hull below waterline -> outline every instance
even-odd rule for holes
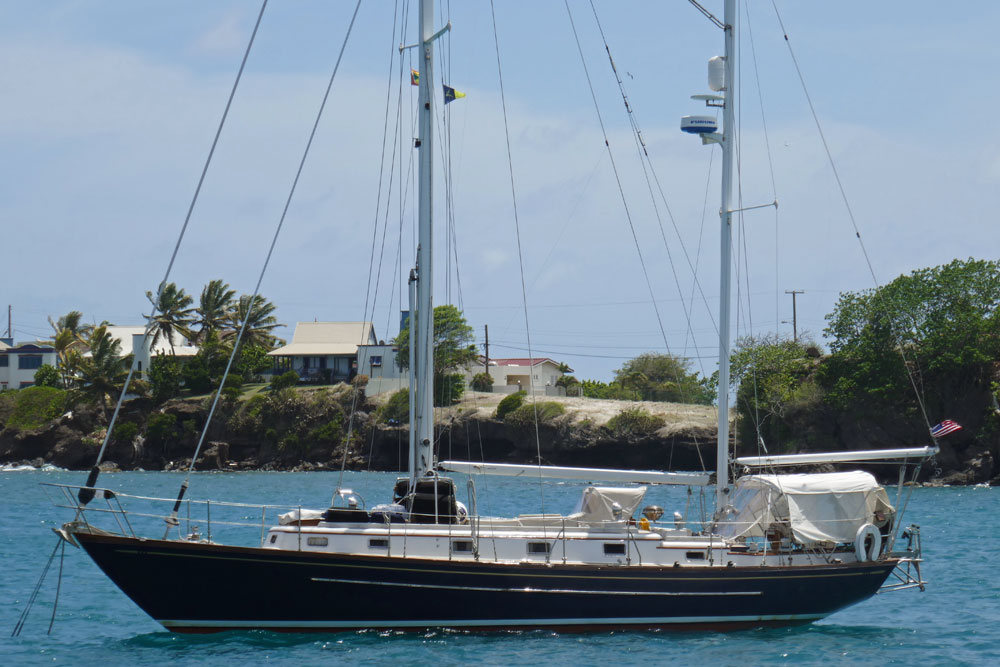
[[[808,623],[872,596],[892,571],[896,561],[785,567],[691,567],[605,566],[529,563],[493,563],[302,552],[78,533],[73,536],[100,567],[139,607],[169,630],[179,632],[213,632],[238,629],[263,629],[277,631],[342,631],[360,629],[417,629],[443,627],[479,630],[552,629],[576,631],[616,628],[724,629]]]

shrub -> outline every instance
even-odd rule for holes
[[[465,385],[463,376],[460,374],[434,374],[434,406],[440,407],[452,405],[460,399],[464,393]]]
[[[183,378],[185,387],[193,394],[197,395],[209,393],[215,387],[209,371],[204,361],[201,357],[196,355],[184,363],[181,374]]]
[[[180,360],[170,355],[158,354],[150,360],[148,375],[153,399],[157,403],[162,403],[179,394],[182,376],[182,370]]]
[[[343,436],[342,419],[341,415],[337,414],[330,420],[312,429],[308,434],[308,438],[311,442],[318,443],[339,443]]]
[[[298,384],[299,380],[298,374],[294,370],[290,370],[280,375],[273,377],[270,383],[271,390],[276,391],[293,387]]]
[[[34,376],[34,385],[45,387],[60,387],[62,383],[60,374],[57,369],[53,366],[46,364],[36,370]]]
[[[497,407],[495,415],[497,419],[504,419],[507,414],[519,408],[523,405],[526,395],[525,391],[520,391],[509,395],[500,401]]]
[[[515,410],[507,414],[504,419],[505,424],[518,428],[534,427],[536,417],[539,425],[549,424],[557,417],[565,413],[565,408],[561,403],[553,402],[525,403]]]
[[[612,436],[617,438],[640,437],[651,435],[666,425],[664,417],[650,414],[646,410],[637,407],[623,410],[607,422],[605,426]]]
[[[151,416],[147,424],[146,435],[147,439],[154,443],[164,443],[175,434],[177,419],[175,414],[159,413]]]
[[[409,392],[407,388],[403,388],[396,392],[394,392],[378,410],[377,415],[377,421],[384,423],[391,423],[406,424],[409,420]]]
[[[296,433],[288,433],[279,441],[278,446],[279,452],[290,454],[301,454],[305,448]]]
[[[139,428],[137,424],[133,422],[120,422],[115,425],[113,433],[113,441],[120,443],[131,443],[139,431]]]
[[[486,392],[492,391],[494,380],[492,376],[484,371],[475,375],[472,379],[470,385],[475,391]]]
[[[17,391],[15,395],[16,403],[6,424],[23,429],[31,429],[40,428],[59,416],[64,410],[66,403],[66,391],[59,388],[39,386],[32,386]]]
[[[359,374],[354,377],[351,381],[351,385],[357,388],[362,388],[368,385],[370,379],[368,375],[363,374]]]

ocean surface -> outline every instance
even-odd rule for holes
[[[9,637],[57,540],[50,529],[72,518],[72,511],[52,505],[58,494],[40,483],[82,484],[86,475],[76,471],[0,471],[0,663],[7,665],[210,665],[240,662],[248,665],[389,664],[589,665],[632,664],[713,665],[812,664],[1000,664],[1000,578],[995,558],[1000,549],[1000,488],[923,488],[914,490],[904,521],[922,526],[927,592],[910,590],[880,595],[814,624],[792,628],[727,632],[612,632],[561,634],[548,631],[481,633],[440,630],[420,633],[356,632],[321,634],[287,634],[252,631],[193,636],[171,634],[155,623],[120,592],[79,549],[66,548],[54,628],[47,634],[58,577],[57,557],[19,638]],[[338,477],[336,473],[266,473],[200,473],[193,476],[188,498],[320,508],[327,506]],[[569,512],[579,497],[583,484],[495,478],[487,485],[477,481],[480,513],[499,515],[540,511]],[[165,498],[175,498],[182,473],[128,472],[102,475],[100,485],[126,493]],[[394,473],[346,473],[344,485],[360,493],[369,506],[389,500]],[[652,487],[646,500],[697,518],[701,499],[677,488]],[[214,539],[254,545],[260,538],[259,529],[224,528],[216,523]],[[228,510],[237,519],[260,522],[259,510],[211,506],[214,523],[226,519]],[[185,590],[185,581],[177,581],[179,595],[212,596],[212,590]],[[330,599],[330,605],[350,604],[349,600]]]

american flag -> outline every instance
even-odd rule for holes
[[[931,434],[935,439],[962,429],[962,426],[951,420],[945,420],[930,429]]]

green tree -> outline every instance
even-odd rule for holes
[[[641,396],[637,390],[623,386],[617,382],[607,383],[595,380],[588,380],[586,379],[579,382],[582,389],[583,396],[589,398],[612,400],[627,400],[636,401],[641,400]]]
[[[802,436],[797,417],[804,413],[813,414],[822,397],[822,391],[816,384],[815,371],[819,366],[819,351],[816,345],[808,341],[797,341],[777,335],[744,338],[738,341],[731,357],[731,386],[737,387],[736,406],[739,415],[740,441],[746,443],[756,443],[760,438],[768,445],[779,449],[797,435]]]
[[[448,304],[435,307],[433,332],[435,405],[449,405],[459,398],[464,390],[464,382],[459,375],[456,380],[454,371],[462,370],[474,362],[478,356],[473,340],[474,331],[467,323],[461,312],[453,305]],[[409,360],[409,328],[404,328],[393,342],[398,348],[396,358],[400,368],[407,369]]]
[[[92,328],[82,323],[83,314],[79,311],[72,311],[54,321],[51,317],[47,318],[53,330],[53,335],[51,342],[56,351],[58,360],[58,368],[61,378],[61,387],[68,388],[78,369],[82,351],[85,346],[85,340]]]
[[[197,338],[199,341],[203,340],[212,332],[220,332],[230,321],[231,314],[235,306],[235,290],[230,289],[229,285],[220,279],[215,279],[206,284],[201,293],[198,307],[194,310],[197,316],[194,323],[199,329]]]
[[[105,324],[94,328],[86,342],[91,356],[81,358],[76,382],[82,392],[93,399],[100,405],[102,412],[106,413],[108,402],[111,397],[118,395],[121,391],[127,376],[131,359],[120,355],[121,344],[108,333]]]
[[[707,381],[689,370],[690,364],[687,360],[661,353],[647,352],[625,363],[622,368],[615,372],[615,382],[627,389],[631,389],[637,392],[642,400],[705,404],[711,404],[713,396]]]
[[[476,391],[485,392],[491,391],[494,384],[494,380],[490,374],[482,371],[474,376],[471,381],[471,388]]]
[[[241,341],[241,347],[250,346],[257,346],[269,351],[275,348],[280,341],[272,332],[281,325],[273,314],[277,306],[258,295],[251,305],[252,295],[241,295],[229,315],[228,322],[230,329],[226,336],[235,336],[239,331],[245,319],[246,325]]]
[[[34,385],[39,386],[63,388],[63,382],[59,371],[51,365],[45,364],[36,370],[34,376]]]
[[[244,345],[241,350],[238,361],[234,370],[249,381],[260,382],[259,378],[261,374],[269,369],[273,366],[272,358],[267,354],[267,349],[257,345]]]
[[[194,320],[191,296],[187,295],[183,289],[177,287],[175,283],[166,283],[157,297],[150,291],[146,291],[146,296],[155,307],[155,313],[151,316],[145,316],[152,335],[150,348],[154,348],[161,339],[166,339],[173,355],[176,342],[193,338],[190,326]]]
[[[942,405],[971,386],[980,386],[988,391],[990,366],[1000,355],[1000,262],[970,259],[921,270],[897,278],[879,289],[842,294],[833,312],[827,318],[829,325],[824,333],[831,339],[831,356],[824,365],[821,378],[832,402],[841,405],[862,400],[874,399],[892,404],[909,401],[913,394],[911,378],[925,391],[928,399]]]
[[[157,403],[161,403],[178,395],[180,391],[183,363],[176,357],[171,355],[157,354],[151,359],[148,374],[152,396]]]

